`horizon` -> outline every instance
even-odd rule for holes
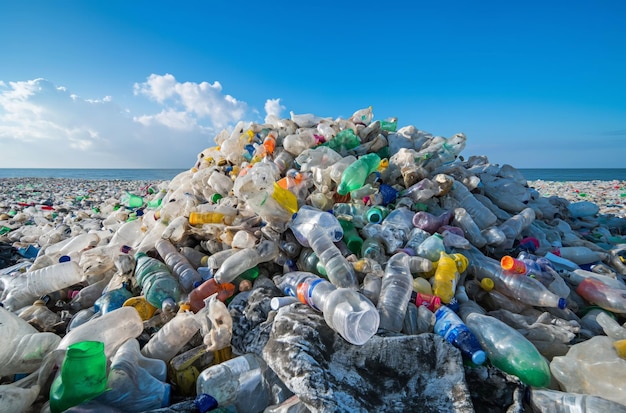
[[[214,137],[222,130],[232,131],[238,121],[264,123],[268,117],[289,118],[291,112],[345,120],[358,110],[372,105],[375,120],[398,117],[398,128],[411,125],[434,136],[450,137],[459,132],[467,135],[467,145],[461,156],[484,155],[494,164],[508,164],[520,169],[621,169],[626,149],[626,56],[622,49],[626,39],[626,3],[617,1],[573,2],[506,4],[492,0],[474,4],[453,0],[443,5],[360,2],[359,7],[322,1],[313,6],[287,3],[211,4],[188,0],[174,6],[162,1],[128,3],[118,0],[100,3],[69,1],[61,4],[35,0],[5,4],[0,20],[3,64],[0,68],[0,138],[4,168],[105,169],[186,169],[194,166],[199,152],[214,145]]]

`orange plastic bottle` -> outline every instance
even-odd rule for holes
[[[189,302],[191,310],[196,313],[205,306],[204,300],[217,292],[217,299],[224,302],[234,294],[235,290],[235,285],[229,282],[218,284],[214,278],[211,278],[192,290],[189,294]]]

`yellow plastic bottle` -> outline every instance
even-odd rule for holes
[[[441,301],[446,304],[450,303],[450,302],[454,296],[458,279],[458,269],[457,264],[454,258],[443,251],[441,251],[433,281],[433,294],[441,298]]]
[[[189,219],[189,224],[191,225],[216,224],[232,224],[234,217],[217,212],[198,212],[194,211],[190,212]]]

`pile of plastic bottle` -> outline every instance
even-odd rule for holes
[[[4,333],[0,337],[0,411],[25,411],[38,402],[44,411],[145,411],[167,406],[185,396],[200,410],[262,411],[273,403],[269,397],[245,395],[243,383],[261,375],[267,367],[259,356],[231,352],[232,322],[227,303],[262,278],[270,278],[285,296],[271,301],[274,310],[300,302],[323,314],[325,322],[350,344],[361,346],[381,331],[409,334],[436,333],[460,350],[465,362],[476,366],[489,363],[530,387],[530,404],[535,411],[557,411],[557,405],[625,411],[626,329],[622,324],[626,310],[626,267],[625,220],[601,215],[592,203],[568,203],[557,197],[545,198],[529,187],[515,167],[490,164],[483,155],[462,159],[467,137],[460,133],[448,138],[434,136],[409,126],[398,129],[397,119],[375,120],[371,107],[359,110],[347,119],[321,118],[307,113],[262,124],[241,123],[215,137],[216,146],[199,152],[196,165],[147,194],[123,193],[116,208],[102,207],[102,225],[72,237],[48,234],[38,244],[36,258],[2,270],[0,321]]]

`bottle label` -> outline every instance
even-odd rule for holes
[[[311,281],[307,280],[299,284],[297,288],[297,296],[300,301],[310,306],[316,310],[321,311],[322,310],[315,306],[312,300],[312,293],[316,285],[323,281],[320,277],[316,279]]]

